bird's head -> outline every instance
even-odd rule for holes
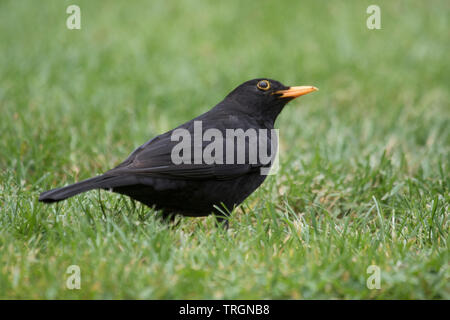
[[[266,78],[259,78],[244,82],[227,95],[225,101],[235,102],[230,105],[236,105],[237,108],[246,113],[250,113],[256,117],[261,117],[266,120],[270,120],[274,122],[276,118],[286,104],[290,101],[298,97],[317,90],[319,90],[313,86],[294,86],[290,87],[284,85],[278,81]]]

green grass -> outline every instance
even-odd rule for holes
[[[382,9],[382,30],[366,29],[366,7],[374,1],[326,1],[279,3],[275,1],[183,1],[176,5],[163,1],[128,2],[56,1],[0,1],[0,298],[90,298],[213,299],[217,298],[360,299],[449,299],[449,166],[450,82],[449,1],[375,1]],[[51,207],[37,202],[39,192],[96,175],[118,164],[139,144],[211,108],[239,83],[260,76],[273,78],[289,85],[315,85],[321,90],[290,103],[277,121],[281,139],[281,170],[267,181],[231,215],[229,230],[215,227],[214,217],[181,219],[176,226],[164,224],[155,212],[116,194],[92,191]],[[66,7],[75,2],[81,6],[82,30],[72,31],[65,29]],[[66,289],[67,269],[71,264],[81,267],[81,290]],[[369,290],[366,285],[368,266],[377,265],[381,271],[381,290]]]

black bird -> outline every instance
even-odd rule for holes
[[[273,129],[276,118],[288,102],[297,97],[318,90],[311,86],[288,87],[275,80],[267,79],[255,79],[246,82],[237,87],[212,109],[192,120],[170,131],[156,137],[134,150],[124,162],[101,175],[67,186],[43,192],[38,200],[47,203],[57,202],[92,189],[103,189],[126,195],[151,207],[162,210],[165,215],[177,213],[187,216],[204,216],[213,213],[221,215],[215,206],[229,211],[238,205],[260,186],[266,177],[260,170],[267,167],[272,163],[264,162],[258,157],[257,161],[250,162],[251,148],[256,143],[248,137],[244,139],[245,161],[238,162],[239,146],[226,150],[225,145],[236,138],[231,136],[227,138],[227,129],[237,129],[248,130]],[[195,126],[200,123],[204,133],[209,129],[217,129],[214,133],[223,135],[222,148],[218,147],[211,155],[217,156],[215,162],[206,163],[205,159],[197,159],[211,142],[208,141],[195,142]],[[179,147],[180,137],[174,138],[176,132],[194,134],[194,141],[189,149],[185,149],[177,154],[185,161],[174,160],[174,148]],[[267,134],[268,150],[273,138]],[[220,139],[215,135],[213,140],[210,136],[210,141]],[[228,155],[231,161],[225,161]],[[269,153],[273,160],[274,153]],[[259,139],[256,144],[262,144]],[[220,157],[220,150],[224,153]],[[230,151],[235,153],[230,156]]]

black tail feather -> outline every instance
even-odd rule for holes
[[[102,176],[95,177],[70,185],[60,188],[58,188],[44,192],[40,194],[39,201],[49,203],[61,201],[78,194],[84,192],[94,189],[103,188],[111,188],[115,186],[120,185],[119,181],[124,179],[120,176],[114,176],[100,175]]]

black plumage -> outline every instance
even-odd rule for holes
[[[151,207],[163,210],[167,214],[178,213],[188,216],[203,216],[215,212],[214,206],[225,207],[230,211],[259,187],[266,177],[260,169],[271,164],[263,163],[258,159],[256,163],[249,163],[249,140],[245,140],[246,163],[226,163],[226,129],[241,129],[245,131],[249,129],[273,129],[275,120],[287,102],[298,96],[317,90],[313,87],[287,87],[277,81],[269,79],[254,79],[241,84],[212,109],[192,120],[187,122],[172,130],[156,137],[139,147],[121,164],[99,176],[64,187],[44,192],[40,195],[39,201],[50,203],[60,201],[86,191],[94,189],[104,189],[126,195]],[[191,153],[190,163],[175,164],[171,156],[173,149],[178,142],[171,139],[174,129],[185,129],[190,133],[194,134],[194,121],[201,122],[203,132],[213,128],[219,130],[223,135],[223,163],[194,163],[194,152]],[[202,141],[202,151],[210,142]],[[271,137],[268,135],[269,145]]]

